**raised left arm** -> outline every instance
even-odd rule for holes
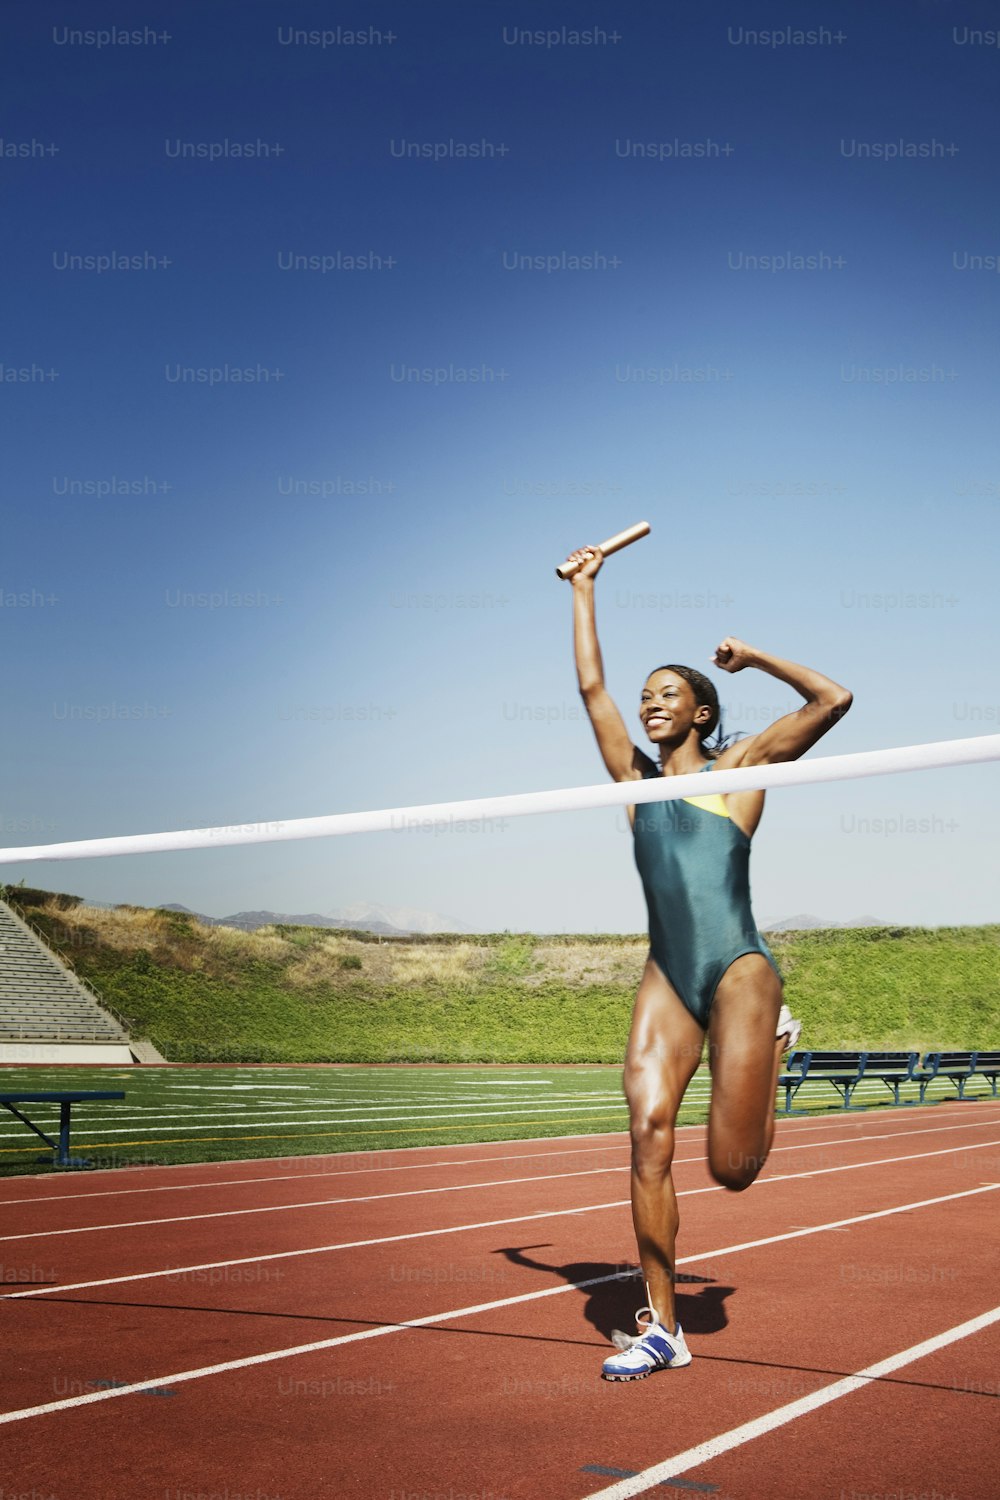
[[[720,766],[755,765],[795,760],[813,746],[849,709],[853,700],[851,692],[817,671],[777,657],[748,645],[733,637],[726,637],[715,653],[714,664],[727,672],[734,673],[748,667],[755,667],[787,683],[806,699],[803,707],[779,719],[758,734],[727,749],[720,758]]]

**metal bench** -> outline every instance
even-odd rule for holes
[[[893,1106],[901,1105],[899,1093],[901,1085],[915,1081],[915,1075],[920,1062],[920,1055],[918,1051],[904,1052],[870,1051],[865,1054],[863,1078],[873,1078],[884,1083],[893,1093]]]
[[[957,1087],[959,1100],[965,1102],[966,1096],[965,1089],[970,1080],[977,1076],[985,1077],[991,1085],[991,1097],[998,1098],[998,1076],[1000,1072],[1000,1050],[980,1050],[976,1051],[954,1051],[930,1053],[925,1057],[923,1068],[915,1075],[920,1088],[920,1103],[924,1102],[927,1086],[937,1077],[945,1078]]]
[[[918,1052],[857,1051],[853,1052],[797,1051],[790,1054],[786,1069],[779,1075],[778,1084],[785,1089],[784,1114],[807,1112],[793,1111],[791,1101],[805,1082],[821,1083],[833,1087],[841,1096],[844,1110],[863,1107],[852,1104],[852,1096],[863,1078],[883,1082],[893,1091],[893,1105],[900,1105],[899,1089],[903,1083],[914,1081],[920,1056]]]
[[[91,1164],[87,1158],[70,1158],[69,1151],[71,1105],[87,1100],[120,1100],[125,1098],[125,1092],[83,1091],[49,1091],[29,1093],[0,1093],[0,1104],[24,1123],[55,1152],[54,1165],[61,1167],[86,1167]],[[60,1106],[60,1127],[58,1143],[54,1140],[17,1109],[16,1103],[58,1102]],[[49,1163],[51,1158],[46,1155],[39,1155],[36,1160]]]

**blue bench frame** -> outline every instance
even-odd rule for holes
[[[72,1104],[88,1100],[120,1100],[125,1098],[125,1092],[85,1091],[48,1091],[44,1092],[20,1092],[0,1094],[0,1104],[24,1123],[56,1153],[54,1164],[60,1167],[86,1167],[92,1164],[87,1158],[70,1158],[69,1151],[71,1108]],[[58,1143],[13,1106],[20,1103],[49,1102],[55,1101],[60,1103],[60,1127]],[[47,1155],[40,1155],[36,1159],[43,1162],[51,1161]]]
[[[985,1077],[990,1083],[992,1093],[988,1096],[977,1095],[973,1098],[998,1097],[998,1076],[1000,1072],[1000,1050],[979,1049],[975,1051],[941,1051],[927,1054],[924,1059],[924,1065],[915,1078],[920,1087],[920,1102],[923,1103],[927,1086],[937,1077],[941,1077],[956,1085],[959,1101],[967,1102],[965,1087],[973,1077]]]
[[[884,1082],[893,1092],[893,1106],[900,1105],[899,1089],[906,1082],[917,1082],[917,1070],[920,1060],[919,1052],[894,1052],[872,1049],[863,1051],[835,1052],[818,1050],[814,1051],[799,1050],[790,1054],[784,1071],[779,1075],[778,1084],[785,1089],[784,1114],[809,1113],[804,1110],[794,1111],[790,1102],[806,1081],[829,1084],[841,1094],[844,1109],[865,1108],[851,1103],[852,1094],[864,1077]],[[823,1058],[822,1071],[812,1073],[813,1058]],[[844,1065],[838,1069],[836,1062],[842,1059]]]

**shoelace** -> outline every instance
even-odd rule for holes
[[[636,1322],[639,1332],[635,1335],[629,1335],[618,1329],[612,1331],[612,1342],[620,1352],[625,1352],[641,1341],[656,1323],[655,1315],[650,1307],[641,1307],[635,1314]]]

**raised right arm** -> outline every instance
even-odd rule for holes
[[[572,576],[575,658],[580,692],[594,731],[602,758],[609,773],[616,782],[643,778],[637,752],[620,713],[605,686],[602,659],[597,636],[594,597],[594,580],[604,559],[598,548],[585,548],[571,556],[584,556],[583,566]]]

